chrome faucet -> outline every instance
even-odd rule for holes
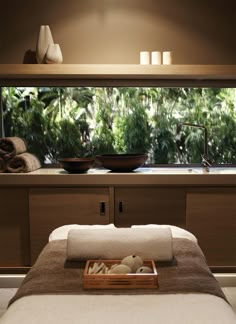
[[[208,154],[208,135],[207,128],[205,126],[196,124],[188,123],[182,122],[184,123],[179,123],[177,126],[177,132],[178,134],[182,126],[188,126],[193,127],[200,128],[204,130],[204,152],[202,156],[202,160],[201,163],[204,168],[206,168],[206,171],[209,171],[209,168],[211,165]]]

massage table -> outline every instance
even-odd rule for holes
[[[130,291],[123,294],[122,292],[99,291],[94,293],[89,293],[81,291],[77,293],[76,289],[77,281],[74,286],[65,274],[61,271],[61,287],[56,279],[57,273],[51,266],[59,257],[61,263],[66,264],[66,258],[65,251],[68,231],[80,225],[67,225],[54,230],[49,237],[49,242],[28,274],[9,307],[0,320],[0,324],[17,324],[21,323],[28,324],[88,324],[92,323],[115,324],[127,323],[132,324],[203,324],[236,324],[236,316],[230,305],[225,298],[217,282],[207,266],[203,255],[198,245],[196,237],[188,231],[174,226],[170,226],[176,250],[176,258],[178,263],[178,242],[182,242],[187,258],[192,259],[192,267],[197,267],[198,259],[203,263],[200,278],[193,272],[191,280],[194,284],[194,292],[184,288],[174,292],[162,290],[162,285],[168,284],[168,280],[162,280],[161,276],[165,267],[160,266],[159,283],[161,292],[156,294],[144,289],[140,292]],[[41,279],[48,270],[51,285],[48,280],[48,292]],[[176,268],[179,273],[172,283],[183,280],[183,287],[185,286],[184,277],[180,269]],[[45,253],[50,253],[51,264],[45,257]],[[54,291],[54,279],[59,288]],[[198,283],[203,282],[202,288],[198,290]],[[214,289],[209,288],[208,294],[208,285],[210,281]],[[30,290],[32,282],[35,289]],[[68,291],[62,289],[72,286]],[[45,262],[49,264],[44,268]],[[68,284],[62,282],[68,280]],[[161,227],[166,225],[158,225]]]

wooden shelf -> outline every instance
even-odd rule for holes
[[[180,86],[236,86],[236,65],[161,65],[157,66],[153,65],[140,65],[132,64],[123,65],[117,64],[95,65],[65,64],[55,64],[51,65],[41,64],[0,64],[0,86],[18,86],[22,85],[29,86],[37,85],[46,86],[46,85],[53,86],[117,86]]]

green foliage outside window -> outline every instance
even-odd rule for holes
[[[183,127],[180,133],[176,133],[177,123],[184,122],[203,125],[208,129],[209,139],[208,143],[210,159],[216,164],[229,163],[236,164],[236,89],[218,88],[139,88],[132,87],[80,88],[59,87],[55,88],[20,88],[6,87],[2,89],[5,136],[19,136],[25,138],[28,144],[28,150],[38,156],[42,163],[56,163],[60,157],[92,156],[97,154],[112,153],[148,153],[149,157],[148,162],[156,164],[191,163],[200,163],[203,150],[204,139],[202,130],[189,127]]]

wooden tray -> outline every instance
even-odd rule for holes
[[[133,289],[142,288],[140,289],[157,288],[158,286],[158,275],[155,264],[153,260],[145,260],[143,264],[145,266],[147,266],[153,269],[153,273],[146,273],[114,274],[88,274],[88,270],[90,266],[92,266],[94,262],[102,262],[110,268],[114,264],[119,264],[122,260],[88,260],[85,267],[84,274],[83,285],[84,289]]]

